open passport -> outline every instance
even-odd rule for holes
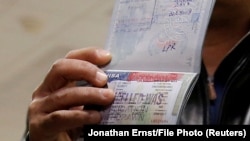
[[[170,124],[177,124],[181,113],[199,76],[201,63],[201,54],[206,31],[215,2],[215,0],[116,0],[106,45],[105,49],[111,52],[113,56],[112,61],[106,66],[102,68],[107,74],[109,79],[107,86],[115,91],[115,100],[111,106],[102,111],[102,119],[101,124]]]

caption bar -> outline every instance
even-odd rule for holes
[[[181,137],[197,137],[207,139],[222,137],[226,138],[227,137],[233,138],[231,137],[233,137],[244,140],[248,138],[249,138],[248,135],[250,128],[249,126],[236,126],[232,125],[228,126],[197,126],[189,125],[191,126],[167,125],[99,125],[95,126],[86,126],[84,129],[84,136],[85,140],[92,140],[99,137],[105,137],[111,139],[118,139],[113,137],[117,137],[119,138],[128,137],[138,137],[142,138],[147,137],[165,137],[163,138],[172,137],[178,138]]]

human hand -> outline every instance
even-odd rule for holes
[[[35,90],[32,96],[32,101],[29,106],[28,113],[29,133],[30,141],[74,141],[79,135],[79,133],[84,125],[91,124],[97,124],[100,122],[101,118],[99,111],[95,110],[84,109],[84,106],[93,105],[108,106],[114,99],[114,93],[111,89],[103,88],[107,82],[107,76],[98,66],[106,65],[111,59],[111,55],[102,49],[98,48],[94,48],[85,48],[71,51],[62,59],[57,60],[52,66],[41,85]],[[82,87],[75,85],[75,82],[82,80],[86,81],[93,86],[92,87],[88,86]]]

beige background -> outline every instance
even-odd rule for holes
[[[50,66],[56,59],[64,56],[69,50],[89,46],[97,46],[102,47],[104,46],[109,26],[114,0],[0,0],[0,88],[1,92],[0,97],[0,140],[5,141],[19,141],[25,128],[25,121],[27,108],[30,101],[32,92],[44,77]]]

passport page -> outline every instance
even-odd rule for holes
[[[102,124],[178,124],[179,115],[189,96],[191,91],[195,84],[199,74],[201,61],[201,54],[203,43],[210,17],[215,1],[211,0],[116,0],[108,38],[105,48],[112,53],[113,58],[109,65],[102,69],[109,75],[108,87],[114,89],[116,96],[113,104],[102,112],[103,116]]]

